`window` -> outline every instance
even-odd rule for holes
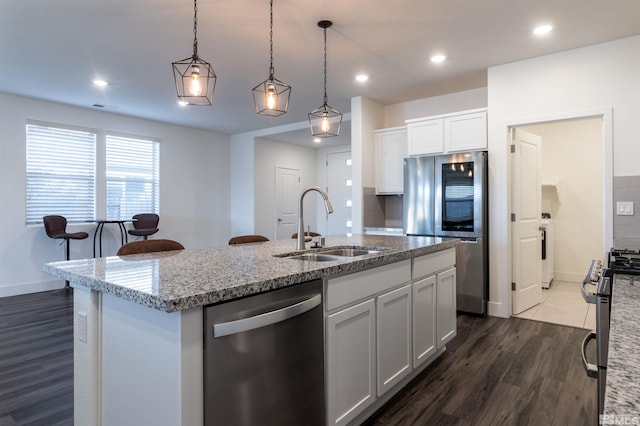
[[[76,130],[66,128],[27,124],[26,129],[26,224],[40,224],[43,216],[54,214],[65,216],[69,222],[79,222],[95,219],[95,170],[96,134],[90,131]]]
[[[159,143],[156,141],[136,139],[111,135],[106,135],[106,198],[107,220],[128,219],[139,213],[159,213]]]

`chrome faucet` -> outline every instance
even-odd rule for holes
[[[305,250],[305,240],[303,218],[303,201],[306,194],[311,191],[315,191],[321,194],[324,200],[325,207],[327,214],[333,213],[333,208],[329,199],[327,193],[320,188],[316,186],[312,186],[307,188],[301,193],[299,201],[298,231],[297,236],[296,250]]]

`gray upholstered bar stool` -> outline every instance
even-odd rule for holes
[[[66,260],[70,260],[70,245],[69,243],[71,239],[75,239],[79,240],[88,238],[88,233],[84,232],[80,232],[70,233],[66,231],[67,220],[65,217],[58,215],[48,215],[43,217],[44,228],[47,236],[53,239],[61,239],[65,240],[66,248]],[[52,293],[57,294],[60,292],[72,292],[72,288],[70,286],[69,281],[65,281],[65,287],[62,289]]]

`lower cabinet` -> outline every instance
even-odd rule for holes
[[[409,376],[418,367],[424,367],[456,334],[456,301],[455,248],[430,254],[327,280],[325,299],[326,325],[326,374],[327,424],[333,426],[346,425],[358,417],[368,408],[373,411],[386,400],[381,396],[392,395],[388,392]]]
[[[413,364],[414,368],[420,365],[432,356],[437,351],[436,342],[436,280],[436,276],[434,275],[413,283],[412,288],[413,297],[412,301],[413,309],[413,324],[415,325],[412,332],[413,346]]]
[[[411,303],[411,284],[376,297],[376,306],[377,330],[376,336],[377,350],[377,367],[376,371],[378,395],[380,396],[409,374],[412,369],[411,332],[412,328]]]
[[[375,364],[375,303],[374,298],[337,312],[328,316],[326,333],[327,343],[327,360],[326,364],[327,378],[327,417],[329,425],[345,425],[359,414],[373,402],[376,397]]]
[[[457,327],[456,322],[456,268],[451,268],[443,272],[437,274],[437,288],[436,292],[437,296],[437,345],[438,349],[442,347],[448,342],[456,336]]]

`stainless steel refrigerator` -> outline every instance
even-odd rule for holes
[[[433,156],[411,157],[404,159],[403,227],[405,235],[420,235],[446,237],[457,237],[462,240],[456,247],[457,311],[480,314],[486,314],[488,294],[488,268],[487,159],[487,151],[472,152]]]

